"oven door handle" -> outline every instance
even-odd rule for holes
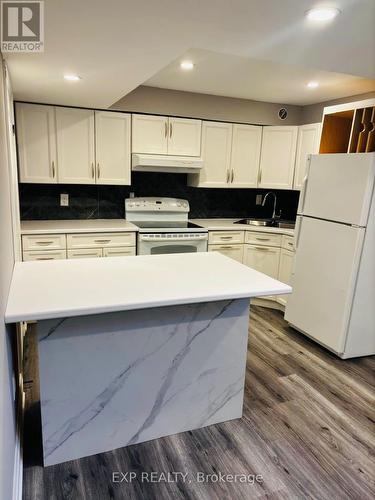
[[[202,234],[193,238],[191,237],[187,238],[183,237],[173,238],[175,237],[168,238],[156,236],[140,235],[140,240],[142,241],[153,242],[161,242],[170,243],[183,242],[204,241],[208,239],[208,235],[206,234]]]

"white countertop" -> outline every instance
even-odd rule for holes
[[[290,293],[291,287],[239,263],[217,252],[173,254],[147,256],[100,258],[23,262],[17,262],[14,269],[5,316],[6,323],[104,313],[109,312],[229,299],[253,297]]]
[[[21,221],[21,234],[42,234],[65,233],[79,233],[102,232],[115,232],[138,231],[137,227],[124,219],[88,219],[76,220],[41,220]]]
[[[290,235],[293,236],[294,234],[294,229],[280,228],[274,227],[256,226],[252,226],[245,224],[235,224],[235,221],[239,221],[239,218],[233,219],[220,219],[212,218],[210,219],[191,219],[191,223],[192,222],[208,229],[209,230],[215,230],[219,231],[226,230],[239,230],[268,232],[273,233]]]

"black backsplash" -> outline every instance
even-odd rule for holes
[[[267,217],[272,214],[273,198],[268,199],[265,207],[255,205],[256,194],[264,194],[269,190],[259,189],[229,189],[197,188],[186,186],[187,179],[185,174],[148,173],[134,172],[132,176],[132,186],[67,185],[57,184],[19,184],[20,210],[22,220],[122,218],[124,217],[124,199],[128,197],[130,192],[134,192],[136,197],[147,196],[173,197],[187,199],[190,204],[190,218],[218,218]],[[296,215],[299,192],[290,190],[273,190],[277,196],[277,213],[281,208],[281,215],[283,219],[295,220]],[[60,207],[60,193],[69,193],[69,207]]]

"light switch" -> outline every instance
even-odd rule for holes
[[[61,193],[60,196],[60,206],[69,206],[69,194],[65,193]]]
[[[262,196],[263,195],[259,194],[257,195],[256,196],[256,205],[261,205],[262,203]]]

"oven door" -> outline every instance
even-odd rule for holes
[[[190,253],[203,252],[207,251],[207,243],[208,237],[207,233],[188,234],[180,233],[163,233],[159,234],[138,234],[138,255],[152,255],[178,253]]]

